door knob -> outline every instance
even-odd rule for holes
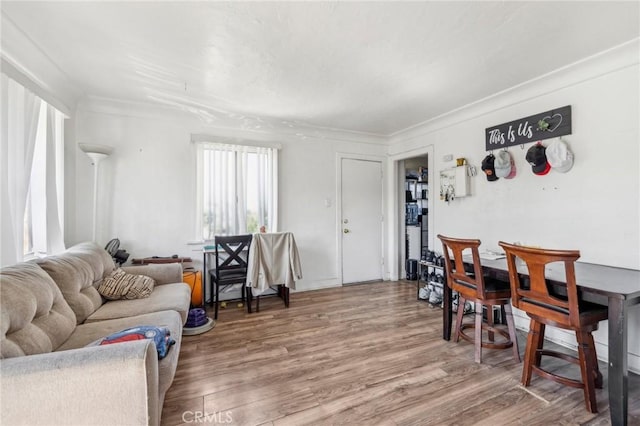
[[[346,234],[350,232],[350,230],[346,228],[342,231]]]
[[[344,219],[343,222],[345,224],[349,223],[348,219]]]

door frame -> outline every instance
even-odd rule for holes
[[[382,218],[381,225],[381,252],[382,260],[381,271],[383,280],[388,280],[389,278],[387,257],[384,249],[387,240],[386,236],[387,222],[388,224],[386,213],[388,204],[386,187],[385,183],[387,178],[387,156],[347,153],[337,152],[336,157],[336,256],[337,274],[339,286],[343,286],[343,254],[342,231],[342,162],[343,159],[379,162],[381,166],[382,176],[380,181],[382,202],[381,209]]]
[[[388,176],[390,180],[388,185],[390,189],[389,199],[391,202],[387,210],[387,214],[389,226],[389,246],[387,257],[389,261],[386,265],[389,271],[389,280],[399,280],[404,267],[403,263],[404,245],[404,217],[405,193],[399,189],[404,187],[404,170],[401,174],[399,164],[403,161],[410,158],[427,155],[427,160],[429,189],[428,212],[428,246],[431,251],[434,247],[434,236],[435,197],[437,197],[435,177],[434,144],[425,146],[393,155],[388,158],[393,172]]]

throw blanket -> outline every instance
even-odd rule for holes
[[[254,234],[251,242],[248,259],[247,286],[251,288],[254,295],[258,296],[266,291],[270,286],[282,284],[295,290],[295,281],[302,278],[302,271],[297,246],[293,235],[290,231],[281,233],[260,233]]]

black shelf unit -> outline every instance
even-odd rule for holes
[[[428,211],[429,183],[425,180],[410,176],[406,176],[405,181],[405,260],[413,259],[419,262],[425,258],[428,247]],[[418,237],[419,243],[416,248],[415,242],[412,245],[412,239]],[[419,276],[419,267],[416,268]],[[407,279],[411,279],[408,275]]]
[[[420,289],[423,287],[430,286],[433,290],[440,289],[442,294],[443,289],[446,284],[445,266],[440,266],[433,263],[422,260],[418,262],[417,296],[417,300],[426,301],[430,299],[420,298]],[[436,303],[441,307],[442,303],[442,299]],[[425,274],[427,278],[425,281],[424,276]],[[421,282],[425,284],[421,286]]]

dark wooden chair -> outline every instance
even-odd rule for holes
[[[483,276],[478,249],[481,243],[479,239],[463,239],[447,237],[438,235],[442,243],[445,260],[445,270],[448,286],[459,294],[457,317],[454,337],[454,341],[458,342],[460,337],[475,344],[475,361],[481,364],[482,348],[501,349],[512,348],[513,356],[516,361],[520,362],[515,326],[510,303],[511,293],[509,283],[496,280]],[[475,309],[475,321],[471,323],[463,323],[465,300],[474,303]],[[493,306],[500,306],[506,318],[507,330],[503,327],[498,328],[494,321]],[[469,250],[473,260],[473,272],[467,272],[463,260],[463,253]],[[474,328],[474,335],[470,336],[463,331],[469,328]],[[486,307],[487,320],[483,322],[483,306]],[[504,338],[499,343],[495,339],[496,333]],[[487,331],[487,339],[483,339],[483,330]]]
[[[219,301],[219,295],[220,287],[226,287],[230,285],[242,284],[241,295],[242,302],[247,304],[250,313],[251,299],[250,290],[246,286],[248,259],[250,245],[252,238],[251,234],[246,235],[224,236],[215,236],[214,240],[216,265],[215,269],[210,269],[212,303],[215,307],[214,319],[218,319]]]
[[[595,395],[595,388],[602,388],[602,375],[599,370],[592,332],[598,329],[598,323],[608,318],[607,307],[581,301],[577,290],[574,263],[580,256],[580,252],[575,250],[553,250],[525,247],[499,242],[506,253],[514,307],[525,311],[530,318],[530,330],[528,336],[522,378],[522,383],[525,387],[530,385],[532,373],[565,385],[583,389],[587,411],[597,414],[597,405]],[[575,331],[578,345],[578,357],[543,348],[545,328],[547,325]],[[544,369],[541,365],[542,356],[556,357],[580,366],[582,380],[576,380],[565,377]],[[566,294],[560,294],[545,277],[546,265],[559,261],[563,264],[566,276]],[[528,277],[518,274],[516,258],[521,259],[526,265]]]

